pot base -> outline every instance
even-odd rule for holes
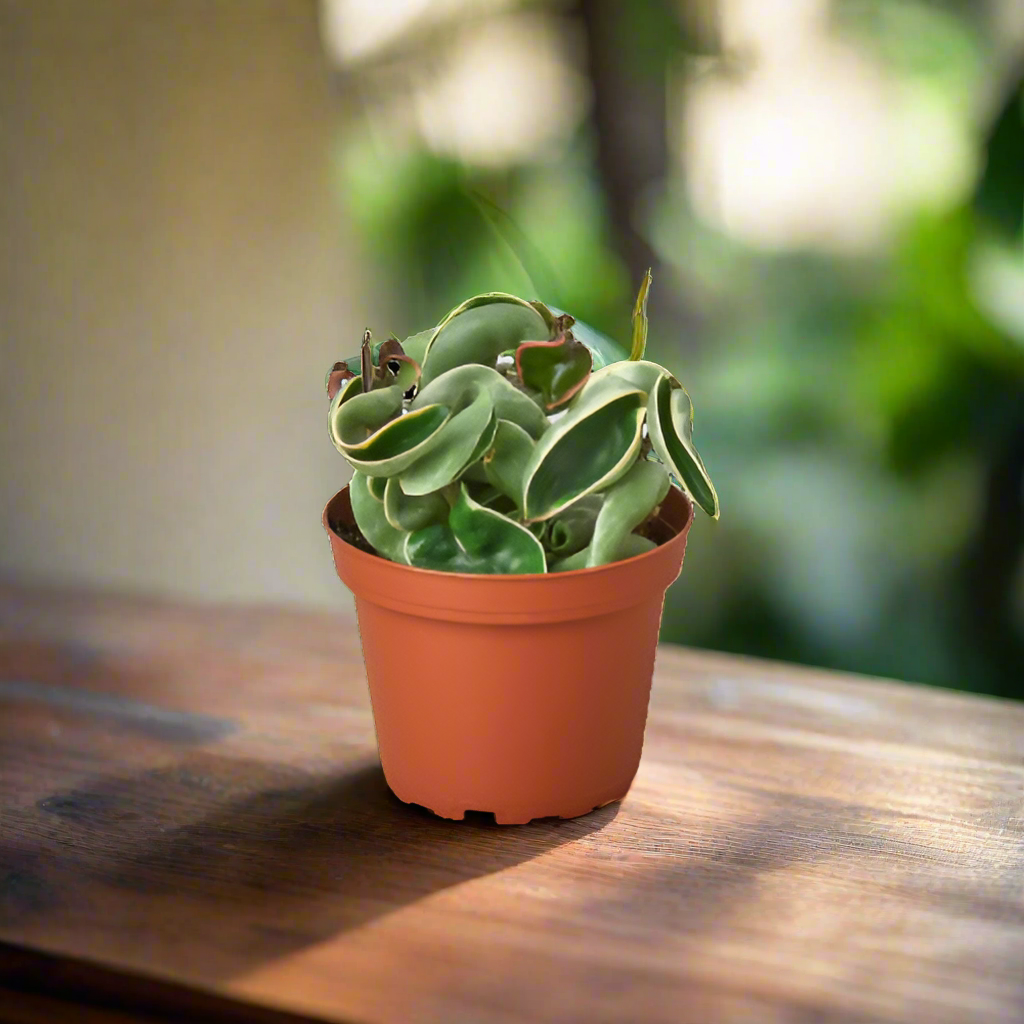
[[[461,821],[469,814],[491,814],[498,825],[516,825],[527,824],[536,820],[543,820],[555,818],[565,820],[581,817],[624,799],[628,792],[628,787],[621,794],[593,805],[567,807],[557,812],[541,814],[520,809],[505,808],[499,811],[478,809],[460,809],[453,807],[428,807],[415,800],[406,799],[389,785],[393,794],[402,802],[410,806],[419,807],[440,818]]]

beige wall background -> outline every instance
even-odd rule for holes
[[[318,514],[344,477],[343,463],[326,438],[323,373],[362,330],[366,295],[353,258],[346,259],[344,222],[331,177],[331,153],[340,129],[340,101],[331,91],[313,0],[0,0],[0,322],[1,574],[19,580],[129,588],[211,599],[261,599],[335,605],[346,599],[332,572]]]

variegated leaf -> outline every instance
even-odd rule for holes
[[[593,567],[617,560],[624,540],[638,527],[665,498],[670,487],[668,472],[664,466],[654,462],[641,460],[633,465],[629,471],[605,492],[603,502],[594,527],[593,536],[588,549],[587,567]]]
[[[516,424],[499,418],[493,443],[483,459],[483,467],[486,478],[494,487],[513,500],[520,510],[523,505],[523,490],[526,467],[535,448],[535,443],[528,433]]]
[[[692,402],[684,388],[673,386],[669,376],[664,376],[650,393],[648,404],[648,434],[655,452],[680,482],[699,507],[714,519],[719,517],[719,501],[713,484],[692,440],[693,416]]]
[[[540,314],[528,302],[510,294],[495,292],[474,297],[456,307],[438,325],[428,343],[422,364],[422,384],[424,388],[432,381],[453,368],[473,363],[492,367],[502,351],[515,347],[524,340],[546,340],[549,336],[548,328]]]
[[[525,471],[524,500],[524,516],[528,521],[548,519],[585,495],[605,489],[626,472],[639,453],[646,398],[644,392],[614,378],[609,378],[600,390],[584,397],[540,439]]]
[[[488,430],[493,434],[495,420],[493,404],[489,391],[481,388],[476,390],[475,395],[465,408],[451,416],[442,428],[437,441],[428,452],[401,473],[401,488],[409,496],[425,495],[444,487],[458,478],[468,463]]]
[[[593,538],[595,527],[603,502],[602,495],[588,495],[547,522],[546,547],[555,557],[564,558],[588,546]]]
[[[449,418],[449,409],[441,405],[428,405],[402,416],[402,396],[399,388],[394,386],[356,395],[351,401],[339,402],[342,392],[331,405],[330,432],[335,445],[355,468],[371,476],[390,476],[399,473],[428,452],[437,441],[439,431]]]
[[[432,493],[421,496],[411,496],[405,493],[400,485],[398,476],[385,479],[386,486],[383,501],[383,511],[388,521],[395,529],[405,532],[413,532],[437,522],[443,522],[447,520],[449,509],[448,503],[441,493]]]
[[[360,531],[373,548],[382,556],[392,561],[406,563],[405,548],[406,532],[397,529],[389,523],[383,511],[380,501],[371,494],[369,480],[363,473],[354,473],[349,485],[349,494],[354,518]]]
[[[429,404],[441,404],[453,409],[465,401],[466,395],[475,393],[479,389],[485,390],[490,394],[497,417],[516,423],[536,439],[548,428],[548,421],[539,406],[500,373],[490,367],[475,364],[457,367],[436,378],[423,388],[410,406],[413,411]]]
[[[443,571],[482,574],[507,574],[544,573],[546,569],[544,550],[540,543],[530,532],[507,517],[474,501],[463,483],[446,524],[434,524],[406,535],[404,554],[408,563],[423,568]]]
[[[462,485],[449,517],[449,524],[460,547],[470,556],[486,567],[480,571],[498,574],[544,573],[546,569],[545,553],[541,544],[531,532],[500,513],[477,503],[470,496],[466,486]]]

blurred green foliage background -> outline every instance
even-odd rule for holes
[[[671,641],[1024,698],[1024,41],[1020,4],[898,0],[639,2],[377,4],[325,0],[322,27],[350,115],[335,153],[337,192],[357,228],[360,257],[388,296],[394,322],[373,326],[402,336],[429,325],[465,296],[494,288],[542,298],[616,337],[627,338],[632,297],[646,265],[654,266],[650,352],[686,383],[696,408],[696,439],[722,498],[721,523],[697,519],[681,580],[670,593],[662,635]]]

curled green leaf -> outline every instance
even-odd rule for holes
[[[472,453],[461,471],[460,476],[466,472],[473,464],[480,464],[483,457],[492,447],[497,431],[499,421],[496,412],[492,409],[488,425],[481,435]],[[485,473],[483,479],[487,479]]]
[[[581,393],[580,400],[584,400],[591,394],[599,391],[604,386],[602,382],[613,377],[649,394],[663,377],[668,377],[673,386],[681,386],[671,374],[657,363],[644,360],[622,361],[604,367],[592,374]]]
[[[477,503],[470,496],[466,486],[462,485],[449,517],[449,524],[460,548],[486,568],[477,571],[501,574],[545,573],[546,569],[544,549],[538,540],[531,532],[500,513]]]
[[[407,494],[413,496],[430,494],[456,480],[469,462],[488,429],[493,434],[495,421],[493,404],[490,393],[482,388],[467,392],[461,400],[469,398],[468,405],[454,413],[441,428],[438,439],[425,454],[401,473],[401,488]]]
[[[653,540],[632,532],[623,539],[616,553],[614,561],[619,561],[647,553],[658,547]]]
[[[377,431],[398,416],[402,408],[402,397],[398,388],[387,388],[356,395],[346,402],[332,402],[330,421],[332,439],[343,452],[366,444]]]
[[[398,387],[405,399],[413,399],[417,392],[421,375],[421,369],[418,363],[410,357],[404,354],[398,354],[389,358],[386,363],[388,378],[391,382]]]
[[[440,571],[468,573],[479,573],[481,570],[476,560],[470,557],[458,544],[448,523],[434,523],[412,533],[404,534],[403,556],[406,563],[419,568]]]
[[[328,427],[335,445],[356,469],[371,476],[389,476],[401,472],[427,453],[436,442],[438,433],[449,417],[449,408],[439,405],[429,405],[402,415],[402,394],[396,385],[356,396],[347,402],[339,402],[339,395],[332,404]]]
[[[493,367],[500,353],[525,340],[548,337],[548,328],[540,314],[526,301],[505,293],[496,292],[474,297],[452,310],[437,327],[427,345],[422,365],[422,383],[423,387],[451,369],[473,363]]]
[[[563,559],[588,546],[593,538],[595,527],[603,502],[602,495],[588,495],[549,521],[546,536],[546,548],[555,556]]]
[[[587,567],[593,567],[617,560],[624,540],[663,502],[670,488],[669,474],[664,466],[654,462],[642,460],[633,465],[630,470],[605,492],[604,499],[594,525],[593,536],[588,548]]]
[[[386,519],[395,529],[405,532],[413,532],[437,522],[445,522],[448,516],[449,504],[440,493],[433,493],[420,496],[410,496],[404,492],[396,476],[385,479],[386,486],[383,499],[383,508]]]
[[[719,501],[714,486],[692,441],[693,415],[692,404],[686,390],[673,384],[669,377],[664,376],[649,395],[647,420],[649,437],[655,452],[680,482],[699,507],[714,519],[719,517]]]
[[[549,565],[549,572],[556,573],[578,570],[586,568],[587,552],[585,548],[564,558],[558,559]]]
[[[436,523],[406,535],[403,551],[407,562],[418,567],[443,571],[482,574],[507,574],[544,573],[546,569],[545,555],[540,542],[527,530],[499,512],[479,504],[470,497],[467,487],[463,484],[449,514],[447,524]]]
[[[407,534],[391,525],[383,513],[380,501],[371,494],[369,479],[363,473],[355,472],[350,482],[349,492],[353,516],[360,531],[373,548],[382,556],[392,561],[407,564],[405,553],[405,542]]]
[[[525,472],[523,516],[529,521],[548,519],[585,495],[605,489],[626,472],[639,453],[646,398],[645,393],[615,378],[609,378],[600,389],[580,400],[560,421],[547,431],[538,443]]]
[[[637,534],[629,534],[623,539],[615,557],[612,561],[619,561],[649,552],[656,547],[654,542]],[[589,552],[586,548],[568,557],[557,561],[549,567],[549,572],[563,572],[587,568]]]
[[[548,421],[539,406],[500,373],[491,367],[475,364],[470,364],[455,368],[436,378],[423,388],[409,407],[414,410],[430,404],[441,404],[453,409],[469,394],[485,389],[490,395],[497,417],[516,423],[536,439],[548,428]]]
[[[523,506],[523,491],[526,467],[534,451],[535,443],[528,433],[518,425],[508,420],[499,419],[492,444],[483,459],[483,467],[486,478],[495,488],[513,500],[520,510]]]

